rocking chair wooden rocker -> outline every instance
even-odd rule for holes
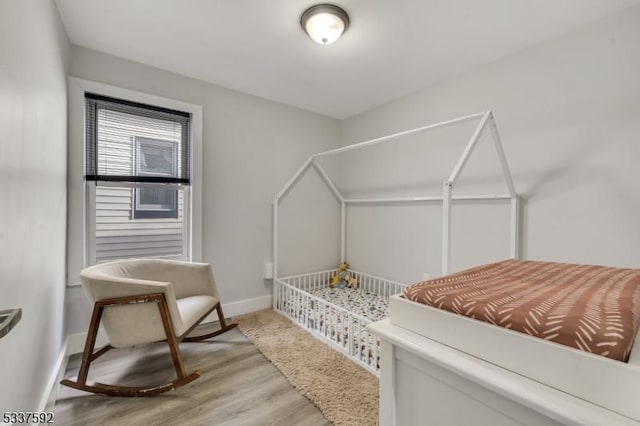
[[[226,324],[213,274],[210,264],[203,264],[155,259],[139,259],[100,264],[84,269],[80,274],[85,291],[94,304],[80,369],[77,378],[61,380],[61,384],[84,391],[114,396],[145,396],[162,393],[187,384],[201,376],[202,370],[186,373],[179,346],[180,341],[193,342],[211,338],[237,327],[236,323]],[[177,379],[161,385],[132,387],[87,382],[90,363],[113,348],[126,347],[160,341],[167,341],[177,375]],[[189,335],[215,308],[221,329],[207,334],[194,336]],[[94,352],[97,334],[101,321],[110,343]]]

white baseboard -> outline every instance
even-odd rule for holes
[[[222,306],[225,316],[231,317],[245,314],[269,308],[272,306],[272,296],[269,295],[248,299],[227,303],[223,303]]]
[[[272,295],[264,296],[227,303],[223,303],[222,307],[225,317],[232,317],[249,313],[269,308],[272,306]],[[212,322],[218,320],[216,312],[214,311],[202,322]]]
[[[84,351],[85,341],[86,343],[87,332],[83,332],[70,335],[68,337],[67,355],[69,356],[75,354],[81,353]],[[97,335],[96,340],[95,347],[99,348],[107,344],[108,340],[104,331],[102,328],[100,328]]]
[[[67,350],[69,340],[68,336],[64,341],[49,378],[38,406],[37,411],[42,412],[49,412],[53,411],[59,387],[59,382],[62,378],[66,369],[68,358]]]

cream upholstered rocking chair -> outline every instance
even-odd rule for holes
[[[203,373],[199,369],[187,375],[178,344],[182,341],[198,341],[214,337],[233,328],[238,324],[226,324],[211,266],[207,264],[154,259],[138,259],[105,263],[86,268],[81,273],[81,280],[86,293],[94,304],[80,369],[76,380],[62,379],[61,384],[85,391],[115,396],[142,396],[162,393],[186,384],[196,379]],[[112,348],[126,347],[167,340],[178,379],[162,385],[146,387],[135,387],[112,385],[100,383],[88,384],[87,379],[90,363]],[[193,329],[216,308],[221,328],[214,332],[197,336],[189,336]],[[109,341],[108,345],[94,352],[97,332],[101,321]]]

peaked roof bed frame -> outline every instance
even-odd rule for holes
[[[510,230],[510,254],[512,258],[519,258],[519,215],[520,199],[514,188],[512,177],[505,157],[495,119],[491,111],[486,111],[404,131],[312,155],[275,196],[273,202],[273,238],[272,242],[273,278],[278,279],[278,231],[279,219],[278,206],[307,170],[313,167],[341,205],[341,245],[340,256],[341,262],[345,261],[346,227],[346,208],[348,204],[364,203],[377,204],[414,203],[442,203],[442,276],[450,273],[451,244],[451,205],[453,201],[466,200],[510,200],[511,209]],[[406,136],[477,120],[478,124],[450,174],[443,184],[442,196],[422,196],[387,198],[345,198],[316,159],[321,157],[366,148],[374,145],[393,142]],[[508,188],[508,193],[500,193],[452,195],[454,186],[484,132],[489,128],[501,166],[503,176]]]

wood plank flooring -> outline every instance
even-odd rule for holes
[[[184,343],[180,345],[187,370],[201,369],[205,372],[199,379],[181,388],[154,397],[136,398],[109,397],[90,394],[61,386],[54,410],[56,424],[65,425],[231,425],[296,425],[311,426],[331,424],[313,404],[294,389],[286,379],[238,330],[233,330],[203,343]],[[114,349],[94,362],[89,372],[89,380],[99,381],[104,383],[134,385],[164,383],[175,376],[167,343],[157,343],[134,349]],[[65,377],[77,375],[81,357],[75,354],[69,363]]]

